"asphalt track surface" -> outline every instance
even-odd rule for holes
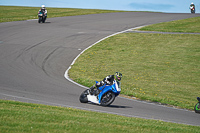
[[[128,99],[121,97],[117,97],[113,104],[107,108],[92,104],[83,104],[79,102],[79,96],[85,88],[79,86],[67,80],[64,76],[65,72],[70,66],[74,59],[85,49],[100,40],[110,35],[136,27],[140,26],[169,21],[188,18],[198,16],[193,14],[179,14],[157,13],[133,12],[128,12],[126,13],[116,13],[100,14],[77,16],[54,18],[48,18],[46,23],[38,25],[37,20],[0,23],[0,99],[13,100],[25,102],[70,107],[87,110],[116,114],[131,117],[136,117],[148,119],[154,119],[178,123],[200,126],[200,115],[193,112],[181,109],[177,109],[147,102]]]

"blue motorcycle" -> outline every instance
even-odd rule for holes
[[[95,93],[91,94],[89,89],[86,90],[81,94],[79,99],[81,103],[87,103],[89,102],[97,104],[103,106],[107,106],[111,104],[112,104],[115,99],[115,97],[116,97],[120,94],[121,90],[119,87],[118,83],[115,80],[113,85],[108,85],[104,84],[103,86],[96,88]],[[98,81],[95,82],[98,83]]]
[[[195,105],[194,110],[196,113],[200,113],[200,97],[197,97],[198,103]]]

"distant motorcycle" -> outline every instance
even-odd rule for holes
[[[120,94],[121,90],[118,86],[117,82],[115,80],[113,85],[108,85],[104,84],[103,86],[97,88],[93,94],[90,94],[90,90],[88,89],[86,90],[81,94],[79,99],[81,103],[86,103],[90,102],[101,105],[102,106],[107,106],[111,104],[115,99],[115,97],[116,97]],[[97,80],[96,83],[98,83]]]
[[[200,113],[200,97],[197,97],[198,102],[195,106],[194,109],[195,113]]]
[[[45,12],[41,11],[39,11],[38,14],[38,23],[42,23],[40,22],[45,23],[47,15]]]
[[[195,7],[194,6],[190,6],[191,13],[195,13]]]

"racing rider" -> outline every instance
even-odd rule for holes
[[[194,7],[195,9],[195,6],[193,2],[192,2],[190,6],[190,7]]]
[[[95,88],[98,88],[101,86],[103,86],[105,84],[109,85],[113,85],[115,80],[116,82],[117,80],[118,87],[121,88],[121,81],[120,83],[122,76],[123,75],[119,72],[117,72],[113,75],[109,75],[106,77],[101,81],[96,84],[93,85],[90,89],[90,94],[95,94],[96,96],[99,92],[99,90],[97,89],[97,91],[94,91]]]
[[[194,14],[195,12],[195,6],[193,2],[190,4],[189,10],[190,9],[191,11],[194,7]]]
[[[42,5],[41,8],[38,13],[41,12],[45,13],[43,14],[47,16],[47,10],[45,9],[45,5]]]

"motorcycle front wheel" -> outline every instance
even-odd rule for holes
[[[88,101],[87,95],[89,94],[88,91],[88,89],[83,92],[81,94],[79,98],[80,102],[83,103],[87,103]]]
[[[42,21],[42,17],[39,17],[38,19],[38,23],[40,23]]]
[[[200,113],[200,102],[196,104],[194,108],[195,113]]]
[[[103,94],[100,105],[105,106],[107,106],[111,104],[115,99],[115,94],[112,92],[105,92],[107,93]]]
[[[42,20],[42,23],[45,23],[46,17],[44,16]]]
[[[190,10],[192,11],[190,12],[195,14],[195,10]]]

